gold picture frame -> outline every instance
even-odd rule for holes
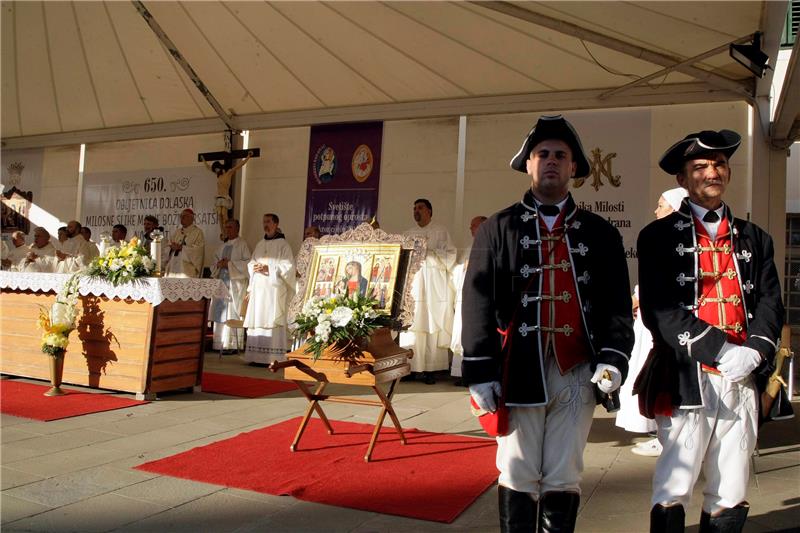
[[[322,257],[332,248],[335,257],[341,257],[337,250],[343,250],[342,246],[361,248],[380,254],[384,250],[395,250],[399,245],[399,260],[396,269],[392,272],[386,289],[387,295],[391,294],[390,302],[385,302],[384,312],[388,311],[397,329],[401,330],[410,327],[413,321],[416,303],[412,295],[412,280],[421,267],[426,253],[426,239],[422,237],[388,233],[366,222],[354,228],[337,235],[327,235],[320,238],[308,238],[304,240],[296,259],[296,268],[299,275],[297,282],[297,289],[289,307],[290,324],[302,309],[313,289],[320,266],[314,259]],[[340,266],[337,262],[334,272],[334,278]]]
[[[402,246],[398,243],[333,243],[318,245],[314,247],[309,274],[305,289],[304,302],[313,297],[325,298],[335,295],[352,294],[358,292],[378,300],[378,313],[391,314],[396,295],[395,290]]]

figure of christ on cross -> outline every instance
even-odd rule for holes
[[[210,165],[206,156],[218,155],[217,153],[211,154],[199,154],[199,158],[210,171],[214,172],[217,177],[217,192],[215,202],[215,209],[218,216],[218,222],[220,229],[220,240],[225,240],[224,226],[228,219],[228,212],[233,206],[233,200],[230,195],[230,189],[233,178],[237,171],[243,167],[253,156],[258,157],[258,154],[250,150],[247,153],[247,157],[231,168],[226,169],[226,165],[219,161],[215,161]],[[244,151],[238,151],[228,154],[234,158]]]

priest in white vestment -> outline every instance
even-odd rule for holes
[[[27,252],[25,256],[18,265],[18,270],[28,272],[44,272],[49,273],[56,272],[58,262],[55,246],[50,242],[51,238],[50,233],[43,227],[38,227],[33,231],[34,241],[30,246],[26,247]]]
[[[222,280],[228,289],[229,299],[213,299],[211,304],[210,317],[213,323],[213,350],[237,351],[240,347],[244,347],[244,332],[243,328],[231,329],[224,324],[228,320],[239,320],[243,318],[240,314],[242,304],[246,294],[249,281],[248,264],[251,258],[251,252],[245,240],[239,236],[240,224],[237,219],[229,219],[224,226],[226,241],[219,247],[215,253],[212,271],[212,277]]]
[[[415,275],[412,284],[412,295],[416,303],[413,322],[408,331],[400,333],[399,342],[402,347],[412,349],[415,354],[410,361],[412,373],[424,373],[423,379],[426,384],[436,383],[432,372],[448,369],[454,310],[454,292],[450,274],[456,262],[456,250],[446,228],[431,221],[433,208],[427,199],[420,199],[414,202],[413,214],[417,226],[404,232],[404,235],[425,237],[427,244],[426,256],[420,269]]]
[[[198,278],[202,276],[204,257],[204,238],[203,231],[194,224],[195,215],[192,209],[188,208],[182,211],[180,217],[181,226],[170,234],[168,249],[168,259],[165,271],[168,277]]]
[[[90,228],[86,226],[82,226],[81,230],[81,234],[84,238],[89,244],[86,248],[87,251],[86,260],[87,265],[96,257],[100,255],[98,245],[92,239],[92,232]]]
[[[453,269],[452,274],[453,285],[456,292],[452,333],[452,338],[450,348],[453,354],[451,365],[451,376],[456,377],[455,385],[462,385],[461,380],[462,373],[461,366],[463,358],[463,347],[461,342],[462,322],[461,318],[462,296],[462,290],[472,245],[470,242],[470,246],[462,251],[456,265]],[[476,216],[471,221],[469,227],[473,240],[479,226],[488,218],[483,216]]]
[[[58,260],[57,272],[62,273],[69,273],[76,272],[89,265],[93,253],[92,246],[81,234],[82,225],[77,221],[73,220],[67,224],[67,238],[56,251],[56,256]]]
[[[60,226],[57,231],[57,235],[54,239],[51,235],[51,242],[56,250],[61,250],[64,244],[67,240],[69,238],[67,226]]]
[[[244,361],[257,364],[268,364],[272,362],[285,360],[291,343],[287,331],[287,323],[288,307],[293,295],[296,280],[293,253],[283,234],[278,230],[279,218],[274,214],[265,214],[263,218],[264,237],[255,247],[248,269],[250,275],[249,298],[244,324],[247,329],[247,341]]]
[[[5,249],[5,241],[3,241],[4,247],[2,258],[2,269],[15,271],[19,269],[19,264],[25,257],[29,250],[29,249],[25,244],[25,234],[21,231],[15,231],[11,233],[11,246]]]

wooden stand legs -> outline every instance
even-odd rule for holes
[[[380,398],[380,403],[375,405],[382,405],[370,442],[368,448],[367,453],[364,458],[366,462],[369,462],[378,436],[386,415],[387,411],[400,437],[401,443],[405,446],[406,440],[402,428],[391,403],[391,399],[394,393],[395,386],[399,381],[399,379],[392,381],[387,394],[384,394],[377,385],[372,387],[375,393]]]
[[[379,399],[373,400],[340,396],[330,396],[322,393],[329,382],[318,382],[316,390],[312,393],[304,382],[297,380],[292,380],[310,403],[301,422],[290,448],[292,452],[297,451],[299,442],[307,426],[313,412],[315,411],[326,427],[329,435],[334,433],[331,423],[323,411],[321,402],[326,401],[337,403],[345,403],[381,407],[368,447],[364,460],[369,462],[386,415],[388,413],[400,437],[402,445],[407,443],[400,423],[391,403],[392,397],[399,379],[391,382],[387,393],[383,392],[377,385],[371,387]]]
[[[298,388],[309,401],[309,405],[302,420],[294,439],[289,449],[294,452],[297,448],[300,439],[307,426],[313,411],[316,411],[318,415],[325,425],[330,436],[334,433],[333,429],[327,417],[319,404],[320,400],[328,397],[321,395],[327,385],[327,382],[319,382],[315,392],[311,393],[305,383],[293,379]]]
[[[402,445],[407,443],[399,420],[392,406],[391,401],[400,377],[391,381],[387,393],[383,392],[377,384],[370,386],[378,397],[378,400],[372,400],[342,396],[332,396],[323,394],[328,382],[324,374],[315,372],[303,364],[295,360],[282,362],[273,362],[268,368],[273,372],[290,367],[295,367],[307,375],[317,383],[316,389],[312,392],[304,381],[294,379],[292,380],[309,403],[293,441],[290,446],[291,451],[297,451],[299,442],[307,426],[313,412],[315,411],[326,427],[329,435],[334,433],[331,423],[322,409],[321,402],[326,401],[332,402],[381,407],[364,460],[369,462],[386,415],[388,413],[400,437]]]

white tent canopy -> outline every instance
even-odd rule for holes
[[[241,130],[349,121],[567,109],[605,108],[746,99],[769,93],[769,75],[759,83],[726,53],[729,42],[746,40],[756,31],[764,32],[764,49],[774,58],[786,11],[786,2],[325,2],[2,2],[2,119],[0,126],[4,149],[216,132],[229,128]],[[797,97],[786,99],[779,117],[785,137],[797,132]],[[784,94],[798,94],[796,75],[787,77]],[[611,94],[612,90],[657,73],[656,77]]]

